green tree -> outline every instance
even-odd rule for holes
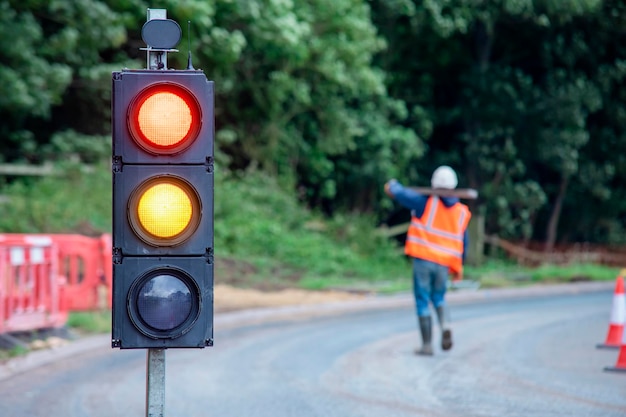
[[[110,130],[109,114],[110,72],[128,61],[127,56],[116,51],[127,39],[123,13],[114,12],[106,3],[94,0],[56,1],[27,1],[1,0],[0,5],[0,116],[4,120],[0,132],[0,143],[8,150],[2,154],[6,161],[24,161],[38,163],[46,159],[66,159],[67,155],[57,153],[58,147],[49,145],[53,142],[64,143],[60,146],[66,151],[75,142],[72,153],[80,158],[82,154],[79,149],[87,150],[86,158],[92,160],[94,150],[101,150],[99,157],[106,155],[108,139],[102,136]]]
[[[196,31],[205,31],[197,53],[198,61],[216,81],[218,93],[218,144],[230,168],[239,170],[257,166],[285,178],[299,190],[304,200],[318,207],[324,204],[363,210],[373,208],[380,197],[379,190],[386,177],[394,174],[423,152],[421,140],[414,132],[397,123],[408,115],[403,103],[387,97],[382,72],[371,66],[372,55],[386,46],[371,23],[368,6],[360,0],[248,0],[215,2],[210,28],[194,26]]]
[[[424,108],[434,128],[429,143],[428,162],[421,172],[421,179],[436,165],[445,162],[458,168],[469,186],[480,189],[481,198],[473,208],[485,207],[488,231],[505,237],[522,238],[540,237],[546,239],[548,249],[556,242],[562,212],[574,200],[577,189],[606,189],[612,170],[600,161],[586,158],[585,151],[590,141],[590,120],[605,108],[596,76],[586,63],[597,54],[590,46],[605,30],[594,33],[600,21],[616,11],[599,0],[576,1],[520,0],[483,1],[455,0],[397,0],[392,2],[372,1],[376,25],[395,48],[380,54],[378,62],[391,73],[389,89],[393,96],[404,100],[410,108]],[[581,35],[580,29],[588,25],[591,30]],[[583,174],[595,173],[593,182]],[[610,58],[606,56],[600,59],[609,65]]]

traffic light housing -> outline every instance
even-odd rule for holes
[[[213,329],[213,193],[214,101],[213,83],[200,70],[123,70],[112,75],[113,193],[113,312],[112,346],[122,348],[200,348],[212,345]]]

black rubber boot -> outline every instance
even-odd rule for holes
[[[432,339],[432,320],[430,316],[419,316],[419,325],[422,338],[423,344],[421,348],[414,352],[419,355],[433,356]]]
[[[450,350],[453,344],[452,339],[452,334],[451,330],[447,327],[446,322],[446,311],[444,306],[440,306],[436,308],[437,314],[442,333],[441,346],[443,350]]]

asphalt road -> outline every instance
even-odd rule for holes
[[[215,346],[204,350],[171,350],[166,352],[166,416],[298,417],[321,416],[354,417],[455,416],[555,416],[626,417],[626,373],[605,372],[602,368],[616,364],[617,351],[594,348],[606,335],[613,293],[604,290],[535,297],[487,297],[451,298],[455,346],[449,353],[437,349],[434,357],[418,357],[412,353],[419,341],[411,299],[403,297],[391,303],[372,303],[369,309],[354,308],[333,309],[316,318],[304,311],[288,310],[272,317],[257,311],[216,319]],[[0,415],[4,417],[28,417],[145,416],[145,385],[146,351],[110,350],[104,336],[83,343],[91,346],[63,354],[0,378]]]

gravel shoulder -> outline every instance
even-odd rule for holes
[[[285,289],[277,291],[262,291],[254,289],[243,289],[225,285],[215,285],[214,290],[214,306],[216,313],[228,312],[253,308],[267,308],[288,306],[295,305],[306,305],[359,300],[366,298],[367,294],[362,294],[340,291],[309,291],[297,289]]]

